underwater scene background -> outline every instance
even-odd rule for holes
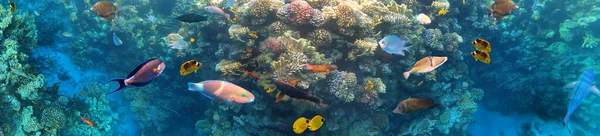
[[[0,3],[0,136],[44,135],[85,136],[131,135],[240,136],[312,135],[388,136],[393,135],[445,135],[504,136],[529,135],[558,136],[564,135],[587,136],[600,135],[600,105],[593,70],[599,70],[600,4],[599,0],[304,0],[75,0],[7,0]]]

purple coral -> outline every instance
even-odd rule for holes
[[[312,7],[306,2],[304,1],[297,0],[290,3],[278,10],[277,15],[278,18],[287,22],[288,23],[295,25],[305,25],[309,23],[309,21],[312,17],[314,11]]]

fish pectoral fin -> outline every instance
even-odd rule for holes
[[[576,82],[572,82],[564,86],[563,89],[569,88],[573,88],[577,83],[579,81],[574,81]]]
[[[590,88],[590,91],[594,93],[595,94],[600,97],[600,92],[596,86],[595,85],[591,85],[593,86]]]
[[[235,101],[235,97],[234,96],[230,96],[229,102],[230,100],[230,102],[234,102]]]
[[[275,103],[277,103],[282,100],[285,96],[285,94],[281,93],[280,91],[277,95],[277,97],[275,101]]]

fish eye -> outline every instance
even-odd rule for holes
[[[325,118],[322,118],[321,121],[324,122],[325,120]]]

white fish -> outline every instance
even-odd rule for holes
[[[408,51],[412,48],[412,46],[406,47],[406,45],[408,42],[408,41],[395,35],[388,35],[379,41],[379,44],[382,49],[387,52],[392,54],[404,56],[404,52],[405,50]]]
[[[113,32],[113,41],[116,46],[119,46],[123,44],[123,43],[120,39],[116,34],[116,33]]]
[[[178,40],[168,43],[169,47],[173,49],[183,49],[187,47],[190,44],[182,39],[178,39]]]

